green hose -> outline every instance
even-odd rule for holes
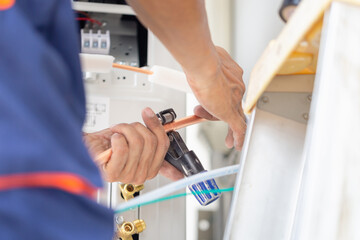
[[[181,194],[176,194],[164,197],[157,199],[151,201],[145,202],[136,206],[137,207],[139,207],[164,201],[181,197],[184,197],[188,195],[192,195],[194,193],[179,193]],[[204,193],[215,193],[226,192],[230,192],[234,190],[234,189],[232,186],[231,188],[219,189],[213,190],[201,191],[193,192],[197,194]],[[135,207],[128,207],[130,208],[126,208],[121,211],[115,211],[115,213],[125,212],[134,208]]]

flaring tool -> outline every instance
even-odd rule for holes
[[[172,131],[167,132],[170,142],[170,146],[165,157],[166,162],[167,161],[187,177],[206,171],[196,155],[193,151],[189,151],[185,143],[178,132],[174,130],[170,130]],[[219,189],[214,179],[210,179],[188,186],[188,187],[192,193],[201,205],[206,206],[220,197],[222,193],[215,191]],[[176,115],[175,111],[172,109],[168,109],[158,113],[157,116],[163,125],[170,124],[175,121]]]

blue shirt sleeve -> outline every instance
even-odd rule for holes
[[[0,154],[0,175],[17,173],[38,172],[70,172],[81,176],[99,188],[103,184],[97,168],[91,159],[82,141],[82,127],[85,115],[85,99],[78,54],[79,52],[77,28],[74,20],[75,16],[69,0],[18,0],[13,7],[5,11],[0,11]]]

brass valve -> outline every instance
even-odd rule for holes
[[[129,200],[130,199],[134,198],[134,194],[144,189],[144,185],[142,183],[142,185],[124,184],[120,184],[120,190],[125,201]]]
[[[122,239],[123,240],[133,240],[133,239],[132,235],[140,233],[144,231],[146,227],[144,220],[138,219],[139,220],[135,220],[132,222],[125,222],[120,225],[118,225],[118,229],[117,233],[118,237]]]

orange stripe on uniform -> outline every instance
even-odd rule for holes
[[[15,4],[15,0],[0,0],[0,11],[6,10],[10,8]]]
[[[83,195],[91,198],[95,197],[96,191],[98,189],[81,177],[74,174],[69,173],[55,172],[40,172],[35,173],[26,173],[18,174],[0,175],[0,191],[7,190],[22,188],[52,188],[62,190],[74,194],[79,195]]]

